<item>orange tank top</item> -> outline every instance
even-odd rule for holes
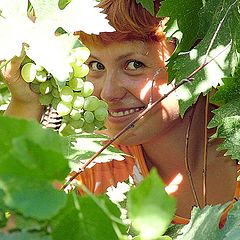
[[[85,169],[77,178],[77,180],[84,184],[89,190],[91,192],[97,195],[105,192],[108,187],[112,186],[116,186],[118,182],[122,182],[126,180],[131,176],[134,180],[136,184],[142,181],[149,173],[145,160],[143,152],[141,145],[132,146],[114,145],[128,155],[122,160],[114,160],[114,159],[109,162],[100,163],[96,163],[93,167]],[[221,220],[219,225],[221,229],[224,224],[229,210],[235,202],[239,199],[240,195],[240,182],[236,182],[236,188],[232,202],[222,215]],[[189,219],[178,216],[175,216],[172,223],[177,224],[185,224],[189,223]],[[78,189],[80,194],[84,194],[82,190]]]

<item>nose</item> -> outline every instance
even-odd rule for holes
[[[102,87],[100,91],[100,95],[101,99],[109,103],[113,103],[117,102],[122,99],[123,99],[127,92],[127,91],[121,78],[121,75],[118,73],[114,71],[109,71],[110,72],[107,72],[104,81],[103,79]]]

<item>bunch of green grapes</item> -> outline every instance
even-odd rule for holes
[[[22,64],[21,73],[23,79],[30,84],[32,90],[40,95],[39,99],[41,104],[46,106],[51,105],[58,113],[62,118],[62,124],[59,130],[60,134],[64,135],[68,135],[80,132],[82,131],[91,133],[96,129],[103,129],[105,121],[108,115],[108,107],[107,103],[92,95],[94,89],[94,85],[85,79],[85,78],[89,71],[88,66],[84,63],[90,55],[89,50],[85,47],[80,47],[72,50],[69,55],[70,63],[72,67],[72,71],[69,78],[66,82],[65,86],[60,90],[54,77],[41,66],[39,66],[32,61],[26,61]]]

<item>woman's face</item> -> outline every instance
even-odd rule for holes
[[[171,46],[166,46],[166,42],[156,43],[148,43],[140,41],[127,41],[123,42],[118,42],[107,45],[87,46],[92,53],[87,62],[90,69],[90,73],[86,78],[93,83],[95,88],[94,94],[109,104],[109,115],[106,123],[107,133],[111,138],[126,126],[134,119],[147,107],[152,96],[153,102],[160,98],[163,94],[172,89],[171,85],[167,85],[167,74],[165,66],[165,62],[172,51]],[[146,142],[153,141],[156,137],[166,133],[175,123],[179,118],[178,104],[174,92],[170,96],[160,103],[139,121],[116,142],[127,145],[142,144]],[[154,87],[151,86],[154,78]]]

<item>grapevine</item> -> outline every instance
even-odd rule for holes
[[[58,113],[62,118],[62,124],[59,131],[61,135],[65,136],[84,131],[90,133],[97,129],[102,129],[108,114],[108,107],[107,103],[99,99],[95,96],[92,96],[94,89],[94,85],[85,79],[89,71],[89,67],[84,63],[88,58],[91,52],[86,47],[82,46],[71,50],[69,54],[69,63],[72,68],[70,73],[69,71],[69,77],[66,81],[65,85],[60,89],[55,79],[51,73],[47,71],[44,67],[37,64],[33,61],[28,59],[27,64],[26,61],[22,64],[21,73],[22,78],[28,83],[30,84],[30,88],[36,93],[40,95],[39,98],[41,105],[46,106],[51,105]]]
[[[0,148],[2,152],[0,159],[0,228],[7,225],[8,229],[0,229],[0,239],[48,240],[109,239],[152,239],[199,239],[238,240],[240,233],[239,227],[240,217],[240,201],[236,202],[230,211],[224,227],[218,228],[219,220],[228,204],[193,208],[190,223],[184,226],[170,224],[175,211],[175,201],[165,194],[164,185],[154,171],[138,186],[129,192],[126,202],[129,221],[132,229],[126,229],[121,220],[118,206],[114,205],[104,196],[94,196],[89,193],[84,197],[77,197],[73,190],[67,195],[53,187],[55,180],[63,182],[69,171],[68,163],[65,158],[66,148],[65,139],[33,122],[0,116]],[[167,37],[178,37],[177,49],[169,61],[168,68],[169,80],[176,79],[175,90],[179,91],[181,117],[186,110],[195,103],[200,94],[206,95],[214,87],[220,86],[214,96],[208,99],[221,107],[213,111],[214,116],[208,127],[218,129],[212,138],[221,138],[222,142],[218,147],[234,159],[240,160],[239,141],[240,122],[239,91],[239,56],[240,50],[239,31],[240,27],[239,8],[239,0],[182,1],[164,0],[158,13],[159,17],[170,17],[166,29]],[[93,95],[94,86],[85,79],[89,68],[84,63],[89,54],[89,50],[82,46],[63,43],[59,49],[52,49],[56,42],[50,37],[39,29],[35,32],[42,42],[50,43],[48,50],[36,44],[35,39],[23,39],[16,51],[19,38],[11,35],[16,32],[20,36],[35,36],[28,27],[29,34],[23,33],[20,28],[29,25],[13,18],[19,14],[11,9],[15,29],[19,29],[21,34],[17,31],[8,31],[10,25],[1,24],[6,18],[1,18],[5,13],[4,5],[20,6],[24,2],[36,8],[37,2],[47,3],[44,9],[40,9],[40,21],[56,16],[63,20],[63,29],[70,34],[71,16],[81,16],[81,12],[73,11],[68,16],[61,15],[66,5],[71,6],[71,2],[80,3],[85,1],[73,0],[10,0],[0,0],[0,45],[1,60],[6,60],[1,67],[9,62],[14,56],[18,56],[23,43],[27,43],[31,49],[26,51],[26,56],[21,67],[22,76],[34,92],[38,93],[41,104],[45,106],[51,105],[62,117],[61,135],[68,135],[74,133],[90,132],[104,127],[104,121],[107,115],[107,104]],[[86,162],[64,187],[72,180],[97,157],[112,142],[136,123],[136,119],[130,125],[107,143],[100,151],[90,144],[92,149],[81,147],[81,151],[97,152],[90,160]],[[154,0],[135,0],[154,15]],[[5,86],[0,84],[0,105],[5,102]],[[188,162],[189,132],[186,134],[186,166]],[[62,4],[58,13],[52,6],[57,3]],[[67,61],[57,61],[56,56],[66,56]],[[97,136],[94,134],[79,134],[83,140],[88,136]],[[148,112],[156,103],[151,103],[142,115]],[[15,225],[9,228],[12,216],[16,219]],[[55,55],[61,49],[67,50],[64,54]],[[50,32],[45,22],[46,32]],[[56,31],[55,25],[49,26]],[[72,37],[62,34],[63,38]],[[91,21],[83,20],[88,25]],[[163,98],[169,96],[169,91]],[[94,21],[94,28],[98,21]],[[186,169],[191,173],[188,165]],[[168,205],[161,206],[162,202]],[[51,59],[51,53],[55,58]],[[199,43],[192,47],[195,42]],[[6,43],[11,47],[7,48]]]

